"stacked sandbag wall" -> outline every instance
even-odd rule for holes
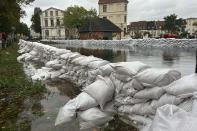
[[[197,90],[197,75],[193,74],[188,76],[181,77],[181,73],[179,71],[172,69],[159,69],[153,68],[141,62],[136,61],[134,62],[128,62],[110,63],[107,61],[91,56],[84,56],[78,53],[74,53],[65,49],[60,49],[39,43],[34,42],[34,43],[21,40],[19,43],[20,47],[19,51],[22,55],[18,57],[18,62],[29,63],[43,62],[45,66],[39,69],[36,69],[34,74],[31,77],[36,80],[37,79],[43,80],[44,79],[66,79],[71,81],[81,87],[82,91],[77,97],[69,101],[65,106],[60,109],[56,122],[56,125],[66,122],[70,122],[78,116],[80,119],[80,123],[81,129],[85,129],[97,126],[100,126],[112,119],[114,114],[118,114],[131,122],[135,126],[140,129],[151,122],[154,118],[157,108],[158,108],[167,104],[171,104],[176,105],[186,111],[191,111],[192,101],[192,93]]]
[[[197,39],[157,39],[151,38],[153,39],[138,39],[120,40],[42,40],[42,42],[50,44],[53,46],[60,48],[71,47],[75,47],[80,48],[80,47],[84,48],[93,49],[97,48],[100,49],[132,49],[136,47],[149,48],[170,48],[174,47],[184,49],[189,49],[196,48],[197,46]]]

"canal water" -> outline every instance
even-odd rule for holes
[[[93,55],[100,58],[107,60],[111,62],[136,61],[141,61],[153,67],[158,68],[173,68],[178,70],[184,75],[194,73],[195,67],[195,55],[196,55],[194,50],[167,49],[146,49],[140,48],[132,50],[115,50],[95,49],[73,48],[68,48],[74,52],[78,52],[84,55]],[[70,99],[71,99],[80,93],[80,89],[73,84],[67,81],[57,80],[55,81],[45,81],[45,86],[48,91],[42,99],[38,101],[38,108],[34,108],[36,112],[40,113],[40,117],[34,117],[31,112],[33,112],[28,110],[28,108],[31,107],[30,100],[26,100],[24,103],[27,108],[26,110],[19,114],[19,119],[31,119],[31,131],[79,131],[79,124],[78,119],[70,123],[61,125],[56,127],[54,125],[56,117],[60,107],[61,107]],[[137,131],[134,128],[124,123],[118,119],[115,119],[106,127],[102,129],[90,129],[90,131],[100,131],[98,130],[107,131]]]

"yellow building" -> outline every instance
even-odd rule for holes
[[[127,10],[128,0],[99,0],[98,5],[99,3],[99,17],[102,18],[106,18],[108,19],[120,28],[122,29],[122,31],[121,36],[124,37],[124,36],[127,31]]]
[[[191,35],[196,35],[197,31],[197,18],[189,18],[187,19],[186,20],[186,31]]]

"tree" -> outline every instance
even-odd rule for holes
[[[89,11],[87,10],[83,7],[77,6],[75,6],[71,7],[73,6],[69,7],[65,10],[64,17],[64,23],[66,30],[68,34],[68,37],[71,38],[71,32],[76,32],[76,29],[80,28],[85,22],[88,18],[93,18],[97,16],[97,13],[95,9],[90,9]]]
[[[33,14],[31,19],[32,23],[31,27],[32,27],[33,30],[37,33],[41,33],[41,27],[40,16],[41,12],[42,12],[40,8],[36,7],[35,9],[34,7],[34,14]]]
[[[24,12],[21,8],[21,6],[25,4],[29,4],[35,0],[0,0],[0,32],[4,32],[9,33],[12,31],[12,27],[15,27],[15,29],[20,22],[20,18],[24,15],[25,15],[25,10]]]
[[[170,33],[175,33],[176,34],[180,32],[183,32],[185,28],[186,23],[185,20],[184,20],[181,18],[177,19],[177,15],[174,14],[164,17],[164,23],[165,21],[164,28],[166,30]]]
[[[26,24],[22,22],[21,23],[20,22],[16,28],[16,32],[21,35],[29,36],[30,32],[29,33],[29,29],[27,25],[28,24]]]

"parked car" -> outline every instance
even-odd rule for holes
[[[177,38],[179,37],[175,34],[165,34],[161,35],[161,38]]]

